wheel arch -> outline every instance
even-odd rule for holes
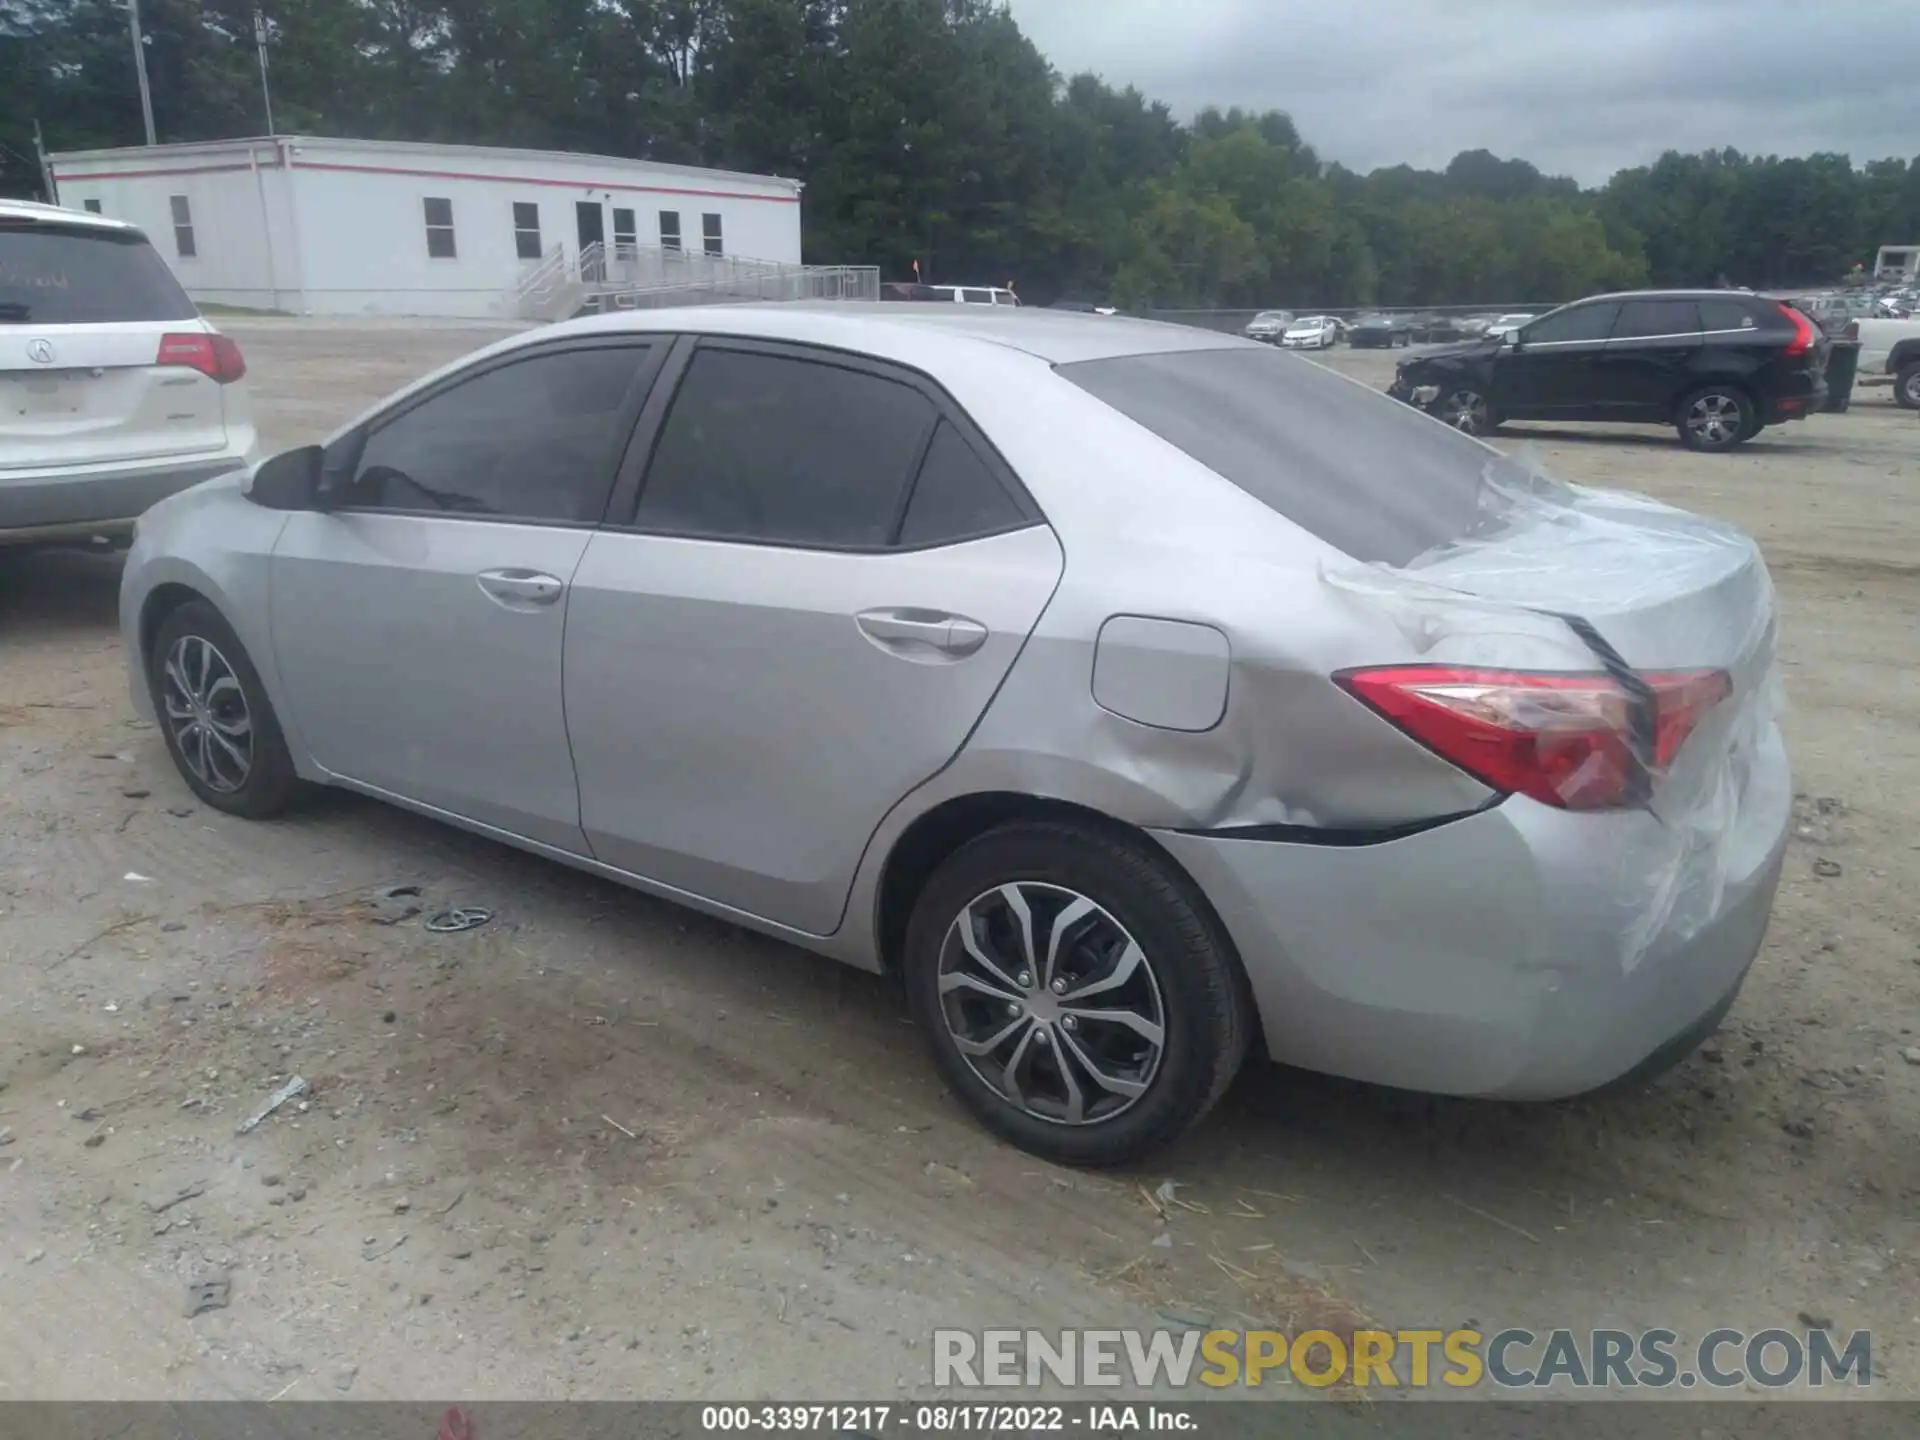
[[[1081,803],[1016,791],[992,790],[956,795],[932,807],[909,823],[890,847],[881,867],[874,899],[874,950],[883,973],[897,975],[912,910],[923,888],[942,863],[969,842],[1001,826],[1022,821],[1065,822],[1144,846],[1174,873],[1215,924],[1217,933],[1232,951],[1230,934],[1202,887],[1188,869],[1146,830]]]

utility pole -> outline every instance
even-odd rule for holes
[[[254,27],[264,102],[267,136],[276,136],[268,78],[267,22],[263,10],[256,8],[254,12]]]
[[[157,143],[139,14],[139,0],[128,0],[128,11],[145,131],[145,143],[150,147]]]
[[[59,203],[57,189],[53,171],[44,143],[42,128],[36,117],[33,122],[33,136],[35,156],[39,166],[42,184],[47,203],[55,205]]]

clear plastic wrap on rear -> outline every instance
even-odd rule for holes
[[[1418,663],[1357,672],[1341,679],[1351,693],[1429,747],[1500,790],[1568,811],[1640,811],[1655,823],[1631,827],[1631,844],[1597,845],[1592,864],[1613,870],[1622,969],[1633,970],[1656,948],[1683,943],[1720,912],[1726,885],[1751,858],[1740,827],[1756,760],[1776,738],[1783,699],[1775,659],[1775,600],[1758,545],[1740,530],[1636,494],[1571,485],[1552,479],[1528,456],[1489,455],[1477,520],[1467,534],[1398,566],[1356,563],[1324,570],[1327,584],[1391,618],[1419,656]]]

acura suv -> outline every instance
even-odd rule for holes
[[[1826,399],[1825,369],[1831,344],[1806,314],[1790,305],[1749,292],[1631,292],[1593,297],[1554,310],[1511,331],[1426,353],[1401,363],[1389,393],[1471,434],[1485,434],[1508,419],[1672,424],[1690,449],[1726,452],[1750,439],[1765,427],[1820,411]]]
[[[134,520],[155,501],[251,461],[257,440],[244,387],[245,364],[238,346],[207,323],[139,228],[95,214],[12,200],[0,201],[0,545],[116,541],[131,534]]]

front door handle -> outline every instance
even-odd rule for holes
[[[929,649],[957,658],[971,655],[983,646],[989,633],[985,626],[974,620],[942,611],[912,608],[866,610],[856,617],[861,630],[883,648],[910,656],[915,648]]]
[[[509,568],[482,572],[476,578],[481,589],[492,598],[513,607],[536,605],[550,605],[557,601],[565,589],[564,581],[551,575],[527,569]]]

